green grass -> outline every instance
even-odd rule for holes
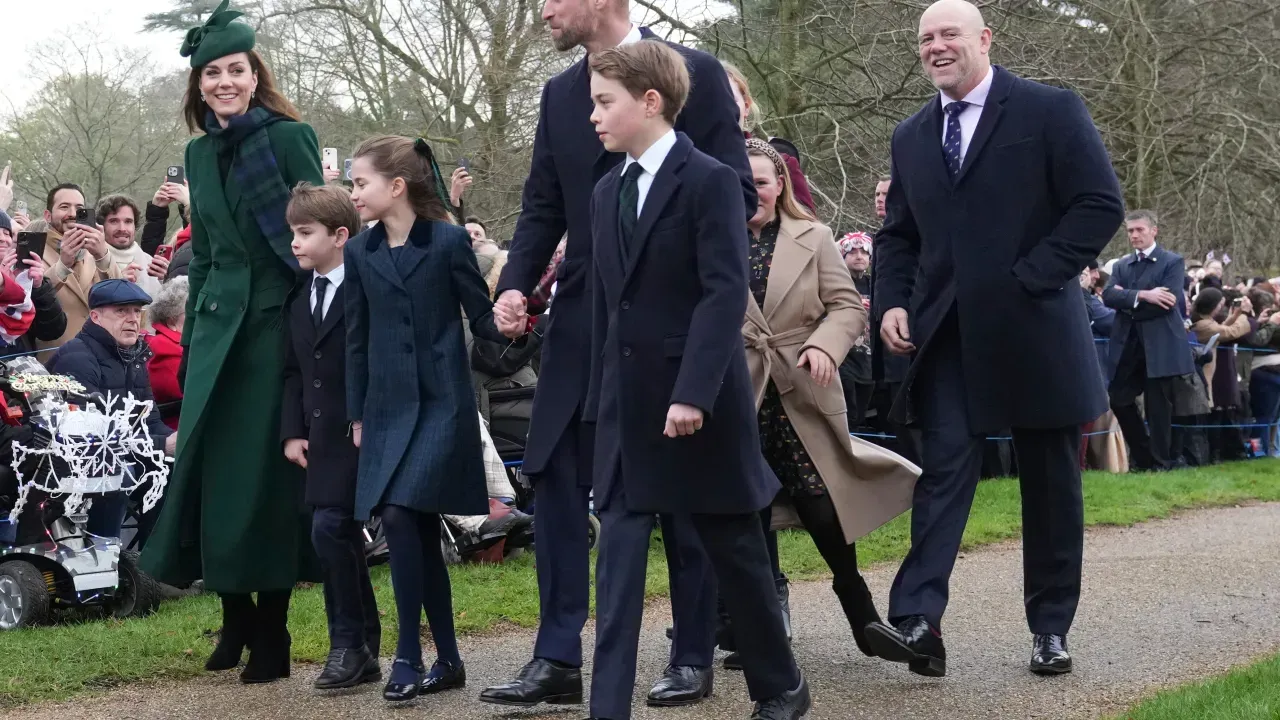
[[[1280,717],[1280,654],[1268,659],[1235,670],[1225,675],[1185,686],[1166,690],[1139,704],[1130,710],[1115,716],[1116,720],[1273,720]]]
[[[65,698],[111,686],[149,678],[179,678],[197,675],[212,645],[206,634],[220,625],[217,597],[201,596],[165,604],[155,615],[140,620],[76,622],[0,634],[0,707]],[[1084,488],[1087,523],[1126,525],[1171,514],[1178,509],[1280,500],[1280,460],[1269,459],[1152,475],[1086,474]],[[537,621],[538,593],[531,555],[500,566],[458,566],[451,573],[458,632],[468,634],[500,631],[505,626],[534,627]],[[968,548],[1018,537],[1021,523],[1018,485],[1015,480],[995,480],[981,483],[963,543]],[[295,660],[321,662],[328,650],[322,591],[318,587],[295,592],[290,618]],[[899,561],[909,547],[909,519],[904,515],[859,542],[859,557],[862,565]],[[795,580],[826,578],[828,570],[806,534],[787,531],[779,537],[783,569]],[[374,583],[384,618],[384,648],[394,648],[396,620],[388,570],[375,568]],[[668,593],[666,562],[657,537],[650,555],[647,593],[654,598]]]

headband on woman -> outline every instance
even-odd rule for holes
[[[430,145],[425,139],[419,137],[414,140],[413,147],[416,152],[426,158],[428,162],[434,177],[436,192],[444,203],[446,208],[452,211],[453,205],[452,201],[446,188],[432,149]]]
[[[785,163],[780,153],[767,142],[756,138],[748,138],[746,141],[746,148],[749,153],[755,151],[769,159],[773,164],[776,171],[780,178],[784,176],[788,173]]]

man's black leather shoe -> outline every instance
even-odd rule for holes
[[[812,704],[809,688],[802,675],[798,688],[772,698],[757,703],[750,720],[804,720],[810,711]]]
[[[513,682],[484,689],[479,698],[482,702],[500,705],[523,707],[532,707],[540,703],[557,704],[581,704],[583,700],[583,690],[581,669],[562,666],[541,658],[535,658],[522,668]]]
[[[329,690],[350,688],[365,682],[371,657],[367,649],[363,646],[359,648],[332,648],[320,676],[314,682],[313,687],[318,690]]]
[[[447,663],[437,660],[420,684],[421,694],[425,695],[438,693],[450,690],[464,688],[466,684],[465,664],[460,663],[456,668]]]
[[[1062,635],[1044,634],[1036,634],[1034,638],[1030,669],[1034,673],[1040,675],[1055,675],[1068,673],[1072,671],[1072,659],[1067,649],[1066,637]]]
[[[902,620],[894,627],[884,623],[870,623],[866,629],[867,640],[876,655],[892,662],[907,663],[911,671],[917,674],[930,677],[941,677],[946,675],[945,649],[940,633],[932,628],[922,616],[912,616]]]
[[[713,669],[688,666],[667,666],[663,676],[650,691],[647,697],[647,705],[657,707],[675,707],[695,704],[711,696],[713,687]]]
[[[408,660],[398,658],[392,663],[391,676],[384,687],[383,696],[387,702],[404,702],[415,699],[420,693],[424,669],[420,664],[416,664]]]

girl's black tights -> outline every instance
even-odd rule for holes
[[[381,510],[382,523],[389,550],[393,587],[399,618],[399,633],[396,656],[414,663],[420,662],[422,655],[420,636],[421,609],[425,610],[439,659],[456,668],[461,664],[455,633],[450,582],[441,547],[440,515],[432,513],[422,513],[402,506],[386,505]]]

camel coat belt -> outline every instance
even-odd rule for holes
[[[757,411],[762,403],[768,382],[773,381],[786,414],[826,486],[848,542],[853,542],[910,508],[919,468],[896,453],[849,435],[846,404],[838,373],[827,387],[818,386],[806,368],[797,367],[802,354],[812,347],[826,353],[837,368],[862,332],[867,319],[864,306],[828,228],[815,222],[784,217],[778,235],[763,307],[750,299],[742,330]]]

